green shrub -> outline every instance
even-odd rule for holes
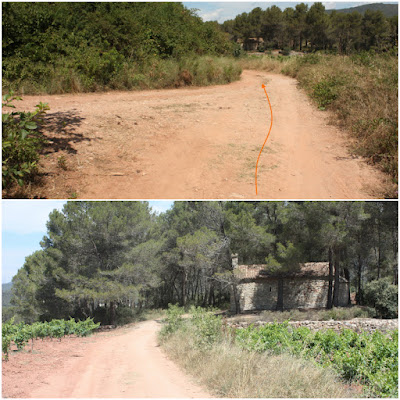
[[[25,112],[17,111],[2,113],[2,182],[4,190],[8,188],[14,183],[18,183],[21,187],[27,179],[37,172],[37,165],[39,158],[39,152],[42,147],[44,142],[44,138],[38,130],[38,124],[42,124],[42,117],[49,108],[47,104],[39,103],[34,112]],[[12,92],[3,96],[3,100],[2,107],[6,107],[15,108],[15,106],[11,103],[15,100],[21,100],[21,98],[13,95]]]
[[[298,59],[298,62],[301,64],[308,64],[315,65],[321,62],[322,56],[317,53],[310,53],[312,54],[308,54]]]
[[[371,334],[364,332],[360,334],[348,329],[343,329],[340,334],[331,330],[311,332],[307,327],[295,328],[289,327],[287,323],[280,324],[274,323],[256,329],[252,327],[236,330],[236,344],[249,351],[268,352],[272,355],[287,353],[311,360],[325,367],[334,368],[341,377],[349,381],[356,381],[364,385],[366,394],[376,397],[397,397],[398,363],[398,330],[392,332],[390,336],[385,335],[378,331]]]
[[[162,76],[160,86],[157,86],[157,72],[152,80],[152,64],[153,60],[179,63],[181,59],[207,55],[211,56],[230,55],[234,52],[234,45],[216,24],[201,21],[192,10],[177,2],[111,2],[107,4],[101,2],[87,3],[64,2],[52,4],[35,2],[18,4],[10,2],[3,9],[3,89],[34,92],[46,91],[54,93],[91,91],[117,88],[118,89],[136,87],[130,80],[130,75],[143,74],[148,78],[145,87],[167,87]],[[69,18],[61,18],[65,14]]]
[[[160,333],[161,337],[170,335],[175,332],[183,326],[183,320],[182,316],[185,312],[183,307],[179,307],[178,305],[169,304],[166,313],[165,324],[162,328]]]
[[[313,86],[313,92],[312,96],[317,102],[320,109],[324,109],[335,100],[336,100],[338,96],[339,86],[340,86],[338,80],[334,77],[329,77],[325,79],[320,81]]]
[[[234,43],[233,48],[233,49],[232,53],[234,57],[238,58],[242,57],[246,55],[246,53],[243,49],[241,45],[237,43]]]
[[[364,299],[367,305],[374,307],[376,312],[376,316],[380,318],[398,318],[398,286],[390,284],[390,278],[385,278],[373,281],[372,281],[365,285],[364,292]]]
[[[194,328],[195,340],[197,347],[209,347],[219,340],[221,337],[221,332],[222,324],[220,316],[216,316],[211,312],[204,309],[204,308],[192,306],[189,311],[190,311],[191,317],[190,323]]]

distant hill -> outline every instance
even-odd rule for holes
[[[333,10],[327,10],[328,14],[334,11],[345,13],[350,13],[354,11],[356,11],[362,14],[364,14],[366,10],[370,10],[375,11],[379,10],[380,11],[387,17],[397,16],[398,14],[398,4],[392,4],[374,3],[370,3],[372,4],[368,4],[360,6],[343,9]]]
[[[2,285],[2,306],[8,306],[10,305],[11,295],[12,282],[9,283],[3,284]]]

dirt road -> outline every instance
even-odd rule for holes
[[[131,92],[115,92],[73,95],[27,96],[17,105],[27,110],[39,102],[48,102],[51,108],[47,118],[46,135],[51,139],[43,162],[44,170],[49,171],[39,195],[51,198],[63,198],[67,197],[117,199],[221,199],[355,199],[376,197],[383,180],[382,175],[359,159],[349,155],[346,149],[347,140],[343,132],[328,124],[329,114],[317,110],[304,93],[298,89],[296,80],[282,75],[253,71],[244,71],[240,81],[223,86]],[[258,195],[256,198],[254,178],[257,158],[269,128],[270,112],[266,97],[261,87],[265,82],[272,105],[274,123],[270,137],[260,159],[258,170]]]
[[[73,338],[55,342],[48,342],[35,350],[33,355],[28,353],[13,355],[8,363],[3,363],[3,397],[55,398],[206,398],[211,396],[191,381],[157,346],[156,334],[160,326],[157,321],[147,321],[107,334],[101,333],[86,339]]]

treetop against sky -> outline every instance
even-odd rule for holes
[[[46,224],[50,212],[56,209],[60,211],[67,202],[63,200],[3,200],[2,205],[2,283],[8,283],[21,267],[24,263],[25,257],[40,249],[40,242],[43,237],[47,233]],[[154,211],[158,213],[163,212],[170,208],[173,203],[172,201],[149,201],[150,205]]]
[[[289,7],[295,7],[296,4],[302,3],[301,1],[293,2],[280,1],[270,2],[260,2],[256,1],[242,2],[192,2],[183,2],[184,6],[190,9],[198,9],[197,14],[205,21],[217,21],[220,23],[230,19],[234,19],[239,14],[245,12],[249,12],[255,8],[260,7],[263,9],[276,5],[283,10]],[[350,8],[372,3],[397,4],[394,2],[388,2],[374,1],[354,2],[342,1],[321,1],[326,10]],[[304,1],[310,8],[315,2],[310,2]]]

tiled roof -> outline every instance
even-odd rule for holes
[[[283,276],[292,277],[329,277],[329,262],[312,262],[310,263],[300,264],[300,268],[296,271],[284,273]],[[235,275],[243,279],[266,278],[276,277],[279,275],[275,272],[269,272],[267,264],[259,264],[257,265],[238,265],[235,269]]]

